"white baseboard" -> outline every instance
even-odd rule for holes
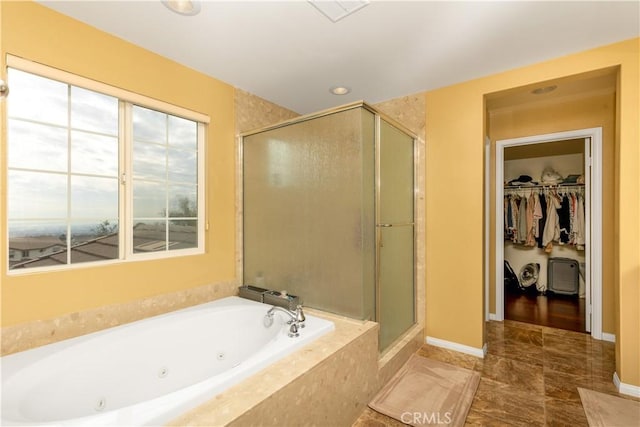
[[[489,320],[496,321],[497,319],[497,315],[494,313],[489,313]]]
[[[602,335],[602,340],[615,343],[616,339],[616,338],[615,334],[612,334],[603,332]]]
[[[640,398],[640,387],[634,385],[622,383],[619,378],[616,371],[613,375],[613,381],[619,393],[635,397]]]
[[[482,348],[477,348],[441,339],[427,336],[425,340],[426,343],[435,346],[471,355],[476,357],[483,358],[487,351],[487,346],[486,342]]]

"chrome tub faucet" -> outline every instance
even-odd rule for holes
[[[284,308],[278,306],[274,306],[268,310],[267,314],[265,315],[264,324],[267,328],[273,324],[273,317],[276,311],[280,311],[288,315],[290,319],[286,322],[290,326],[288,334],[289,337],[299,337],[299,328],[304,328],[306,318],[304,314],[302,305],[298,305],[295,311],[291,311]]]

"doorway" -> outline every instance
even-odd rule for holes
[[[601,258],[602,236],[602,128],[592,128],[572,131],[496,141],[496,170],[495,183],[496,205],[495,262],[496,282],[495,286],[496,304],[496,320],[502,321],[505,317],[505,301],[512,310],[516,304],[521,309],[528,310],[526,304],[531,304],[540,315],[549,315],[549,310],[582,309],[580,316],[584,316],[584,331],[589,332],[596,339],[602,339],[602,262]],[[560,144],[571,141],[575,144],[580,139],[583,145],[584,197],[584,214],[585,224],[584,231],[585,245],[582,275],[584,283],[584,299],[580,308],[581,301],[567,300],[557,288],[553,294],[556,298],[552,299],[545,295],[548,289],[544,288],[542,295],[534,294],[535,298],[530,295],[518,296],[508,295],[505,291],[505,253],[504,238],[505,222],[504,207],[506,190],[504,185],[505,181],[505,150],[520,149],[527,146],[534,147],[544,147],[539,144]],[[548,271],[544,268],[543,276],[549,277]],[[552,326],[563,327],[561,322]]]

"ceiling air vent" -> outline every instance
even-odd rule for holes
[[[334,23],[353,13],[369,4],[370,0],[340,1],[318,0],[308,0],[313,6]]]

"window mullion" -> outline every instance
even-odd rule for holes
[[[120,164],[119,173],[120,186],[119,199],[119,229],[120,233],[119,237],[119,241],[121,249],[120,254],[120,259],[128,259],[133,252],[133,186],[132,149],[133,151],[132,111],[131,104],[120,100],[119,105],[119,160]]]
[[[205,235],[204,231],[209,229],[209,220],[207,214],[208,211],[207,206],[208,199],[204,191],[206,179],[205,159],[206,151],[204,142],[205,140],[205,127],[201,122],[197,126],[197,156],[198,160],[197,165],[198,169],[197,188],[197,198],[198,236],[198,244],[205,248],[205,243],[204,239]]]
[[[72,99],[71,94],[71,85],[67,85],[67,162],[67,200],[66,231],[67,229],[66,238],[66,242],[67,248],[66,255],[66,264],[71,266],[72,240],[71,220],[72,198],[71,167],[72,163],[72,151],[71,128]]]
[[[167,114],[165,121],[165,133],[166,137],[165,142],[165,214],[165,251],[169,251],[170,221],[169,222],[170,214],[169,207],[170,209],[169,198],[170,194],[169,189],[169,117]]]

